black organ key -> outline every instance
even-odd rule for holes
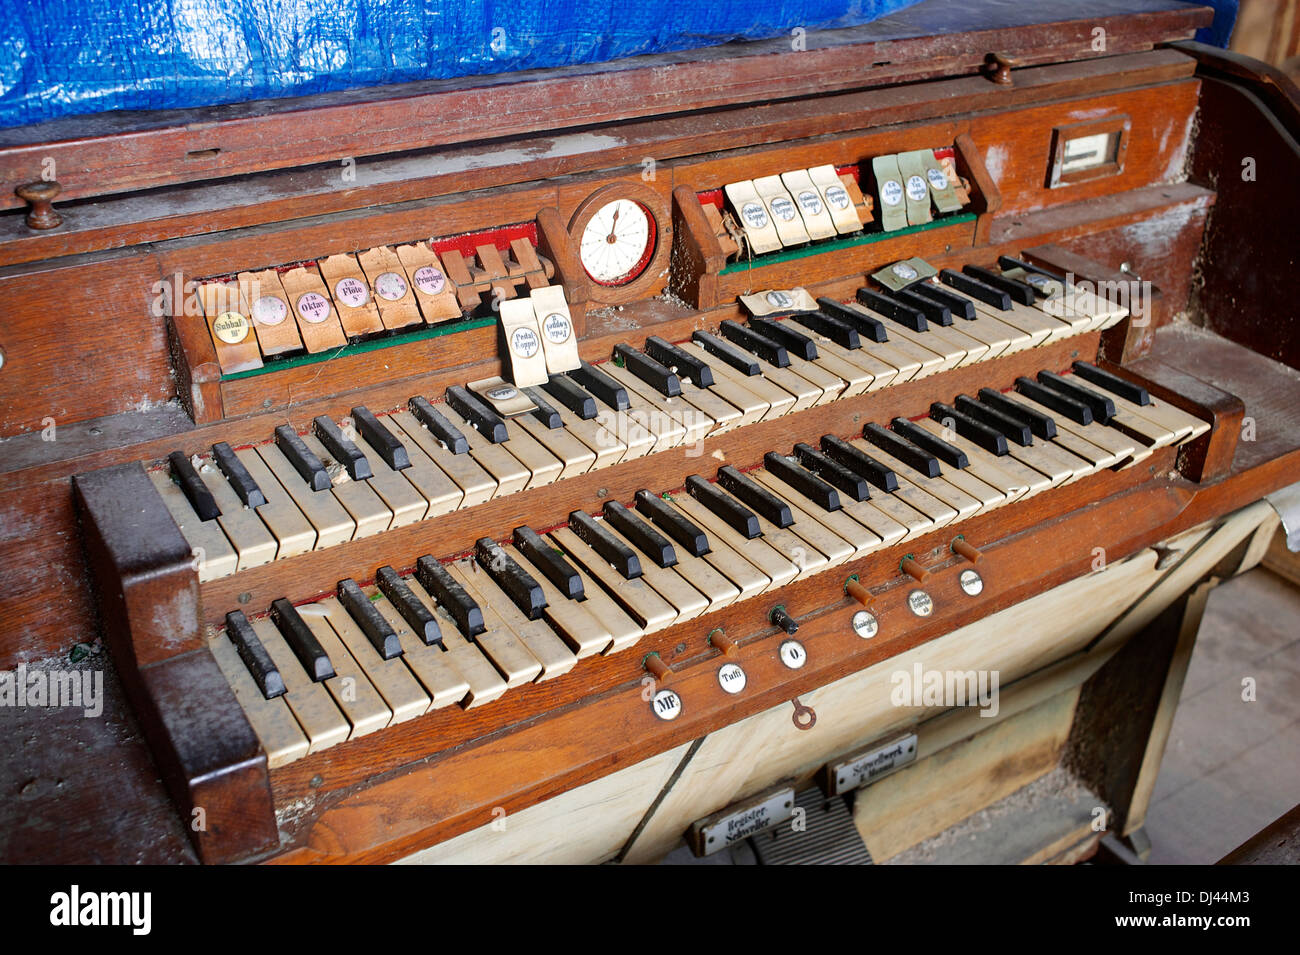
[[[1009,452],[1005,436],[999,432],[977,421],[945,403],[935,402],[930,407],[930,417],[944,427],[953,429],[959,435],[974,443],[986,451],[997,456],[1004,456]]]
[[[1059,413],[1081,425],[1092,424],[1094,419],[1091,408],[1087,405],[1055,390],[1048,388],[1029,378],[1021,377],[1015,380],[1016,391],[1039,404]]]
[[[484,536],[476,541],[475,551],[477,562],[530,620],[538,619],[547,605],[544,590],[496,541]]]
[[[364,480],[374,476],[369,462],[353,442],[347,437],[333,420],[326,416],[319,416],[313,419],[313,432],[326,450],[340,464],[344,466],[353,480]]]
[[[363,406],[358,406],[351,409],[351,415],[357,431],[386,464],[393,470],[402,470],[411,466],[408,452],[404,445],[376,416]]]
[[[471,640],[486,629],[482,610],[468,593],[432,555],[426,555],[418,559],[415,575],[421,585],[453,619],[464,636]]]
[[[275,439],[278,448],[312,491],[327,491],[331,486],[331,481],[321,461],[306,445],[298,434],[289,425],[280,425],[275,430]]]
[[[563,421],[558,411],[547,399],[540,389],[531,387],[521,388],[522,393],[532,400],[535,406],[533,410],[529,413],[544,426],[549,429],[557,429],[563,427]]]
[[[172,479],[181,489],[201,521],[212,520],[220,516],[221,512],[213,496],[185,454],[179,451],[173,451],[168,457]]]
[[[607,374],[583,360],[579,368],[567,373],[570,378],[605,404],[615,410],[627,410],[631,405],[625,388]]]
[[[895,293],[900,302],[922,313],[928,322],[942,326],[951,326],[953,322],[953,316],[951,308],[947,305],[933,300],[921,294],[916,293],[909,289]]]
[[[969,460],[964,452],[907,419],[896,418],[890,423],[893,431],[952,467],[958,469],[963,469],[969,466]]]
[[[1012,306],[1012,298],[1005,292],[951,269],[943,269],[939,274],[941,281],[963,294],[1003,311],[1009,311]]]
[[[677,556],[672,543],[665,537],[619,502],[609,500],[604,507],[604,516],[609,525],[617,530],[660,567],[667,568],[677,564]]]
[[[635,495],[637,510],[693,557],[701,557],[710,552],[710,545],[706,533],[686,517],[686,515],[646,489],[640,489]]]
[[[965,274],[994,288],[1002,290],[1011,296],[1012,300],[1023,305],[1032,305],[1037,297],[1033,288],[1026,283],[1008,278],[992,270],[972,265],[967,265],[962,268]]]
[[[704,350],[735,370],[748,377],[758,376],[761,372],[759,364],[752,357],[722,340],[706,332],[697,331],[692,334],[692,340],[701,346]]]
[[[822,452],[804,443],[796,443],[793,449],[795,456],[803,467],[848,496],[855,501],[863,501],[869,499],[870,494],[868,482],[859,475],[832,459]]]
[[[556,548],[527,526],[515,527],[513,534],[514,545],[566,598],[573,600],[582,600],[585,595],[584,585],[579,574],[561,555]]]
[[[402,577],[390,566],[383,566],[376,573],[376,583],[379,589],[388,599],[415,634],[425,645],[442,647],[442,637],[440,628],[435,617],[413,592]]]
[[[718,483],[744,504],[779,528],[789,527],[793,522],[792,512],[785,502],[731,466],[725,466],[718,471]]]
[[[378,610],[353,578],[339,580],[337,592],[339,603],[344,607],[382,659],[389,660],[401,655],[403,651],[399,638],[389,622]]]
[[[650,336],[645,343],[645,351],[650,357],[676,372],[679,377],[684,377],[700,388],[708,388],[714,384],[714,377],[711,369],[707,363],[657,336]]]
[[[796,330],[786,323],[762,318],[751,318],[748,323],[749,327],[765,337],[781,344],[787,351],[805,360],[812,361],[819,357],[815,341],[810,337]]]
[[[1034,435],[1045,440],[1055,438],[1057,431],[1054,420],[1049,416],[1042,414],[1019,403],[992,389],[982,387],[977,394],[980,402],[1014,420],[1025,423]]]
[[[256,508],[266,503],[265,495],[229,444],[225,442],[220,442],[212,446],[214,460],[242,502],[250,508]]]
[[[244,664],[264,697],[270,699],[283,695],[287,691],[282,676],[245,615],[240,611],[234,611],[226,615],[227,634]]]
[[[927,477],[936,478],[940,476],[939,462],[933,455],[919,448],[895,433],[874,423],[868,423],[863,430],[863,438],[883,451]]]
[[[592,396],[566,375],[553,375],[541,387],[547,394],[575,414],[580,420],[592,420],[598,415],[595,400]]]
[[[848,324],[821,311],[791,313],[789,319],[827,338],[846,349],[859,349],[861,344],[857,330]]]
[[[1031,429],[1025,420],[1013,418],[991,406],[975,400],[965,394],[957,396],[954,402],[956,410],[985,425],[1001,433],[1009,440],[1022,447],[1031,447],[1033,438]]]
[[[423,396],[415,396],[409,400],[408,406],[413,416],[425,426],[434,437],[444,444],[450,453],[460,455],[468,452],[468,442],[462,432],[455,426]]]
[[[855,446],[833,435],[824,435],[821,440],[822,450],[828,457],[862,477],[871,484],[888,493],[896,492],[899,486],[897,477],[892,469],[871,457]]]
[[[823,510],[828,511],[839,510],[841,506],[838,491],[822,478],[800,466],[797,460],[774,452],[767,452],[764,457],[764,464],[767,471],[775,477],[788,484]]]
[[[1150,395],[1145,388],[1089,363],[1075,360],[1072,367],[1076,376],[1092,385],[1102,389],[1139,406],[1151,405]]]
[[[508,441],[508,434],[504,422],[501,417],[480,398],[461,385],[447,388],[446,400],[449,407],[462,417],[491,443],[498,444]]]
[[[576,535],[612,566],[626,579],[636,579],[643,575],[639,557],[634,550],[585,512],[576,511],[569,514],[569,525]]]
[[[672,370],[648,355],[620,343],[614,347],[615,358],[622,360],[624,366],[632,375],[648,384],[658,392],[666,397],[676,397],[681,395],[681,379]]]
[[[817,304],[824,313],[856,330],[861,338],[880,343],[888,341],[888,335],[884,324],[877,319],[827,297],[817,298]]]
[[[1027,273],[1042,275],[1057,281],[1063,281],[1062,277],[1057,273],[1038,265],[1006,255],[999,255],[997,264],[1001,270],[1008,271],[1019,268]]]
[[[313,681],[318,682],[331,678],[335,675],[335,670],[325,651],[296,609],[286,598],[280,598],[273,602],[270,611],[270,618],[294,653],[306,673]]]
[[[906,304],[887,294],[867,288],[859,288],[856,294],[859,303],[917,332],[924,332],[928,330],[928,324],[925,315],[917,309]]]
[[[733,497],[724,493],[700,475],[691,475],[686,478],[686,487],[692,497],[730,527],[749,540],[761,536],[762,532],[756,515]]]
[[[720,325],[720,331],[724,337],[738,346],[777,367],[789,367],[789,357],[786,349],[781,343],[762,334],[754,328],[743,326],[731,320],[724,320]]]
[[[1115,406],[1110,398],[1072,380],[1048,371],[1040,371],[1037,376],[1039,383],[1089,407],[1095,420],[1102,424],[1107,424],[1115,414]]]
[[[924,298],[936,304],[941,305],[949,309],[952,315],[960,317],[966,320],[975,320],[977,313],[974,303],[970,299],[952,292],[947,289],[929,282],[923,282],[911,286],[908,290],[913,296]]]

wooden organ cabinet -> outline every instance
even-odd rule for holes
[[[1067,861],[1088,857],[1105,827],[1137,841],[1208,588],[1259,561],[1300,478],[1300,338],[1285,282],[1295,268],[1299,115],[1294,86],[1267,68],[1189,41],[1210,10],[1167,0],[1098,0],[1085,18],[1058,0],[977,15],[956,0],[930,0],[867,27],[673,56],[172,114],[70,120],[0,133],[0,302],[0,604],[0,669],[104,673],[103,714],[34,705],[1,707],[6,861],[656,861],[686,840],[703,853],[797,806],[855,828],[872,858]],[[978,700],[927,696],[933,674],[977,677]],[[785,824],[753,838],[765,862],[799,849]],[[976,840],[927,840],[996,808]]]

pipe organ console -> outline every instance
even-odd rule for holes
[[[1095,807],[1111,829],[1137,838],[1208,585],[1257,562],[1279,519],[1264,497],[1300,480],[1295,326],[1281,278],[1295,257],[1296,91],[1264,68],[1188,42],[1210,11],[1164,0],[1108,0],[1084,17],[1054,0],[976,23],[959,3],[932,0],[868,27],[809,38],[806,51],[764,43],[458,85],[441,83],[183,115],[5,132],[0,148],[10,210],[1,221],[0,549],[7,567],[2,666],[107,670],[106,716],[9,707],[5,776],[37,801],[7,801],[12,858],[237,861],[655,861],[687,839],[702,854],[752,835],[759,855],[793,851],[783,821],[799,806],[839,819],[877,861],[899,858],[1026,785],[1044,789],[1035,815],[979,849],[984,859],[1074,860],[1096,848]],[[970,674],[976,699],[928,698],[930,672]],[[1242,157],[1257,158],[1258,181],[1242,179]]]

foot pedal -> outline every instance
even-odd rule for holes
[[[795,802],[795,818],[789,822],[752,837],[750,841],[761,865],[873,865],[870,854],[853,822],[851,813],[843,797],[826,798],[817,787],[799,793]]]

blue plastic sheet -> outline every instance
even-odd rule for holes
[[[777,0],[730,3],[720,0],[483,0],[403,2],[394,0],[43,0],[0,0],[0,30],[7,52],[0,64],[0,126],[24,125],[63,116],[105,111],[183,108],[308,94],[434,78],[446,78],[598,62],[634,55],[690,49],[741,39],[758,39],[865,23],[916,2],[912,0]]]

